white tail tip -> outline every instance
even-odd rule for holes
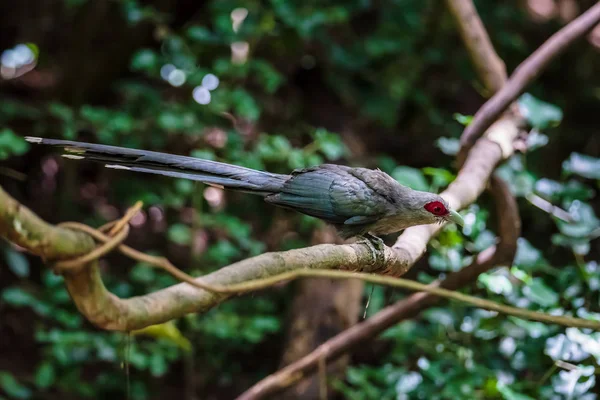
[[[62,154],[61,156],[68,159],[79,160],[86,158],[84,156],[80,156],[71,154]]]
[[[131,168],[126,166],[121,165],[107,164],[104,166],[107,168],[116,169],[127,170],[131,170]]]
[[[43,139],[39,137],[33,137],[27,136],[24,138],[27,142],[34,143],[42,143]]]

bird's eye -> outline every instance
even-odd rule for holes
[[[444,204],[438,201],[434,201],[434,202],[427,203],[424,207],[427,211],[437,216],[442,216],[447,215],[448,211],[444,205]]]

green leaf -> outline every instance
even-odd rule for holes
[[[438,168],[426,167],[422,169],[424,175],[432,177],[433,185],[439,187],[445,187],[455,179],[456,175],[446,169]]]
[[[536,130],[532,130],[527,136],[526,140],[527,142],[527,151],[530,152],[534,150],[544,146],[548,144],[549,140],[548,136],[539,132]]]
[[[29,148],[29,144],[21,137],[15,134],[11,129],[6,128],[1,130],[0,131],[0,160],[7,159],[12,156],[16,156],[21,155],[27,152]]]
[[[173,224],[169,229],[167,235],[169,240],[177,244],[182,245],[187,245],[191,243],[191,230],[189,226],[182,224]]]
[[[473,116],[471,115],[465,115],[458,113],[454,113],[453,116],[454,119],[461,124],[465,126],[467,126],[472,122],[473,118]]]
[[[28,277],[30,272],[29,264],[28,260],[23,253],[18,252],[11,248],[5,248],[5,259],[7,264],[9,268],[16,276],[20,278],[24,278]]]
[[[525,117],[531,126],[542,130],[551,127],[558,126],[563,118],[563,113],[561,109],[553,104],[547,103],[534,97],[530,93],[525,93],[519,98],[518,102],[521,114]]]
[[[137,71],[149,71],[157,68],[158,64],[158,58],[156,54],[153,50],[147,49],[142,49],[137,52],[134,55],[131,62],[131,66],[132,70]]]
[[[453,156],[457,155],[460,148],[460,140],[454,138],[442,137],[435,141],[435,145],[446,155]]]
[[[153,353],[150,357],[150,361],[149,366],[151,374],[156,377],[162,376],[166,373],[168,369],[168,365],[163,355],[159,353]]]
[[[595,214],[594,210],[590,204],[576,200],[572,202],[568,209],[568,211],[572,218],[573,222],[567,222],[560,220],[556,222],[561,233],[567,236],[575,238],[588,238],[600,225],[600,221]]]
[[[74,113],[72,108],[64,104],[57,102],[53,102],[49,104],[48,109],[49,114],[60,120],[64,122],[72,122],[74,118]]]
[[[571,174],[575,174],[590,179],[600,179],[600,158],[596,158],[591,156],[574,152],[570,155],[569,159],[565,160],[562,165],[564,171]]]
[[[215,43],[219,42],[218,36],[214,34],[209,30],[202,26],[195,25],[188,28],[185,34],[190,39],[194,41],[202,42]]]
[[[505,400],[535,400],[535,399],[531,397],[521,393],[519,393],[511,389],[507,386],[503,384],[499,383],[497,385],[498,392],[503,396],[501,397]]]
[[[4,392],[13,398],[20,399],[28,399],[32,397],[32,391],[28,388],[17,381],[15,377],[8,371],[0,371],[0,388],[2,388]]]
[[[330,132],[323,128],[318,128],[314,133],[315,142],[315,146],[323,153],[328,160],[336,160],[342,157],[346,153],[346,149],[341,139],[337,134]]]
[[[2,290],[2,298],[5,302],[14,306],[30,306],[36,303],[37,299],[33,295],[19,287],[12,287]]]
[[[429,186],[422,171],[418,169],[406,166],[400,166],[395,168],[391,175],[391,176],[401,184],[409,187],[413,189],[418,190],[424,191],[428,190]]]
[[[513,286],[511,282],[508,277],[502,274],[494,273],[485,273],[478,276],[478,281],[482,283],[488,290],[494,293],[499,294],[510,295],[513,290]]]
[[[534,271],[542,268],[548,265],[548,263],[542,255],[541,251],[532,246],[531,243],[524,238],[519,238],[517,241],[517,250],[513,264],[517,266],[526,271]]]
[[[35,383],[38,388],[47,388],[51,386],[54,382],[56,378],[55,370],[53,365],[49,362],[43,362],[38,368],[35,375],[34,380]]]
[[[594,190],[576,180],[570,180],[565,183],[558,182],[550,179],[542,178],[535,183],[535,191],[540,195],[548,200],[554,201],[563,200],[569,202],[575,200],[583,200],[583,201],[591,199],[594,195]]]
[[[553,306],[557,304],[559,299],[559,295],[551,288],[547,286],[541,278],[534,278],[528,285],[523,288],[523,292],[528,299],[538,304],[543,307],[548,307]]]

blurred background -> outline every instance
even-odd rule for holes
[[[412,188],[440,192],[455,176],[454,158],[462,130],[488,95],[479,81],[444,3],[434,0],[247,0],[194,1],[190,0],[25,0],[0,2],[0,183],[4,189],[49,222],[80,221],[95,227],[116,218],[139,199],[145,209],[133,219],[128,245],[166,257],[189,274],[200,275],[253,255],[338,240],[331,229],[312,218],[268,206],[260,198],[222,191],[191,182],[106,169],[96,164],[64,160],[47,148],[27,146],[24,135],[69,139],[189,155],[282,173],[325,162],[380,168]],[[97,330],[77,312],[63,284],[39,259],[5,242],[0,243],[0,399],[31,399],[127,398],[138,399],[229,399],[363,318],[366,299],[371,296],[366,318],[408,294],[403,291],[351,282],[306,280],[231,299],[203,315],[192,315],[133,336]],[[599,219],[600,155],[600,29],[595,30],[557,59],[518,102],[532,127],[527,155],[517,154],[498,170],[517,196],[524,225],[515,264],[486,273],[466,292],[532,310],[600,319]],[[600,333],[526,321],[444,301],[410,321],[399,324],[332,365],[328,373],[329,399],[596,399],[599,392]],[[475,1],[494,46],[510,72],[547,38],[595,2],[583,0]],[[426,283],[466,266],[478,252],[494,244],[496,227],[493,205],[487,193],[464,213],[467,224],[462,232],[450,225],[430,245],[427,254],[406,276]],[[143,294],[177,283],[168,274],[113,253],[100,262],[108,289],[122,298]],[[277,398],[318,399],[318,382],[309,378]],[[562,208],[564,221],[538,208],[548,202]]]

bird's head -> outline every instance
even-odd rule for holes
[[[461,226],[464,226],[464,221],[461,215],[450,207],[447,201],[440,196],[429,192],[414,191],[413,199],[410,203],[414,218],[420,220],[422,224],[428,224],[448,222],[453,222]]]

